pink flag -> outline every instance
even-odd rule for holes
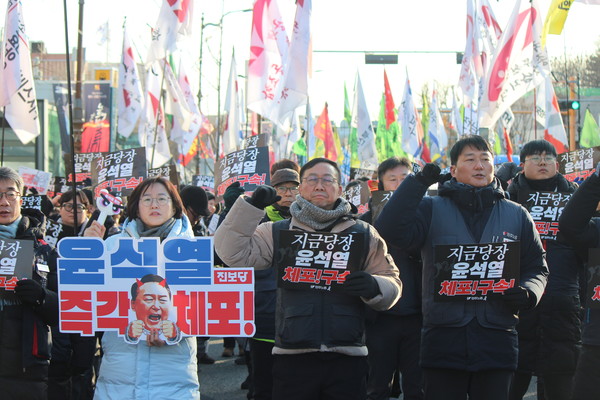
[[[125,137],[129,137],[133,130],[141,114],[143,106],[143,96],[142,89],[132,45],[126,28],[124,28],[122,61],[119,67],[119,89],[117,93],[118,101],[118,133]]]
[[[7,121],[21,142],[25,144],[35,139],[40,133],[36,95],[32,71],[30,53],[22,13],[21,2],[17,0],[9,0],[6,15],[3,46],[0,58],[2,69],[0,77],[0,105],[5,107],[4,114]]]
[[[489,128],[493,127],[500,116],[516,101],[543,81],[543,75],[548,75],[550,70],[548,57],[541,45],[541,30],[542,24],[537,0],[518,0],[506,29],[503,33],[497,47],[485,80],[484,89],[479,109],[480,126]]]
[[[249,65],[248,63],[247,100],[249,109],[273,121],[278,121],[277,95],[276,90],[284,74],[283,61],[287,55],[289,42],[281,16],[275,0],[256,0],[253,9],[253,16]]]
[[[193,0],[163,0],[162,6],[156,23],[152,30],[152,38],[146,62],[151,63],[156,60],[160,60],[166,56],[167,52],[173,52],[176,48],[176,43],[179,35],[184,36],[191,36],[191,32],[192,10]]]

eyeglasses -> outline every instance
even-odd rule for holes
[[[298,186],[293,186],[289,187],[283,186],[279,186],[276,188],[277,192],[277,193],[282,194],[282,195],[289,191],[292,194],[296,194],[300,191],[299,190]]]
[[[20,193],[15,191],[9,190],[11,191],[4,192],[0,192],[0,199],[5,196],[8,201],[13,201],[17,199],[20,195]]]
[[[66,211],[71,212],[73,211],[73,204],[71,203],[65,203],[60,206],[66,210]],[[81,211],[88,209],[83,205],[81,204],[78,204],[77,207],[78,212]]]
[[[319,182],[320,181],[323,186],[326,187],[331,187],[337,180],[331,177],[327,176],[321,178],[313,176],[306,178],[303,179],[305,183],[309,186],[316,186]]]
[[[164,206],[168,204],[171,200],[171,197],[162,196],[161,197],[155,198],[146,197],[140,200],[140,204],[145,207],[150,207],[154,201],[160,206]]]
[[[547,155],[543,157],[539,156],[531,156],[530,158],[526,159],[526,161],[530,161],[535,164],[541,164],[539,163],[543,160],[546,163],[551,163],[556,161],[556,157],[552,155]]]

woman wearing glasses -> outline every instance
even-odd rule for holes
[[[149,334],[145,339],[142,337],[139,344],[129,344],[115,332],[104,332],[102,339],[102,346],[104,353],[94,399],[135,399],[140,398],[173,399],[200,399],[196,360],[196,341],[194,337],[186,337],[176,344],[167,344],[161,338],[161,334]],[[193,233],[188,219],[183,212],[184,206],[175,186],[161,177],[146,179],[137,186],[129,197],[126,213],[127,218],[123,224],[121,233],[110,237],[106,241],[107,249],[116,246],[117,238],[122,237],[142,238],[147,237],[158,237],[162,239],[173,237],[194,238]]]

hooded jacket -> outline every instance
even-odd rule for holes
[[[196,337],[185,337],[177,345],[165,345],[161,347],[149,347],[144,341],[137,344],[127,344],[122,336],[118,336],[116,332],[105,332],[102,338],[102,346],[104,353],[95,392],[94,399],[126,399],[137,400],[160,399],[200,399],[196,360]],[[194,238],[188,218],[184,215],[181,219],[177,219],[167,238],[176,237]],[[114,247],[118,238],[137,234],[136,221],[126,220],[121,233],[110,237],[105,241],[108,248]]]

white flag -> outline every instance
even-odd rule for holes
[[[164,86],[166,90],[165,112],[173,116],[180,126],[185,130],[189,129],[192,116],[188,103],[169,63],[164,58],[161,63],[161,67],[164,72]]]
[[[459,138],[463,133],[463,119],[461,115],[460,110],[458,106],[454,92],[454,87],[452,93],[452,107],[450,123],[450,128],[455,130]]]
[[[542,74],[548,75],[550,70],[549,61],[545,50],[541,45],[541,32],[542,24],[537,0],[518,0],[507,27],[503,33],[497,47],[485,80],[483,95],[479,106],[480,126],[488,128],[492,128],[500,116],[516,101],[543,81]]]
[[[288,122],[297,108],[306,104],[308,96],[308,81],[309,69],[311,32],[310,31],[310,20],[312,4],[312,0],[299,0],[295,3],[297,5],[291,42],[284,63],[284,70],[283,77],[279,82],[276,92],[278,103],[278,119],[276,122],[282,125],[289,125]]]
[[[448,139],[447,135],[438,105],[437,93],[434,87],[432,95],[431,107],[429,111],[429,124],[428,129],[431,147],[430,152],[432,161],[434,161],[444,155],[448,144]]]
[[[278,113],[276,89],[284,74],[283,61],[287,55],[289,40],[276,1],[266,0],[257,0],[254,4],[250,51],[250,57],[248,65],[248,78],[247,87],[248,109],[253,111],[272,121],[278,122]]]
[[[146,148],[146,155],[151,168],[157,168],[168,162],[171,157],[170,150],[165,130],[164,115],[163,109],[160,103],[161,96],[160,92],[162,76],[162,66],[157,61],[148,69],[146,84],[146,97],[144,111],[139,126],[139,138],[140,144]]]
[[[143,96],[141,84],[132,45],[126,27],[124,30],[122,61],[119,67],[119,90],[117,94],[118,100],[118,133],[125,137],[129,137],[133,130],[141,114],[143,107]]]
[[[0,58],[0,62],[3,67],[0,79],[0,106],[4,106],[5,119],[23,144],[27,144],[38,136],[40,132],[36,95],[32,71],[29,45],[26,34],[23,20],[21,2],[17,0],[9,0],[6,15],[3,46]]]
[[[553,144],[556,149],[557,153],[561,153],[569,151],[569,144],[568,139],[563,122],[560,111],[557,98],[554,90],[550,76],[546,76],[545,80],[539,88],[538,91],[537,103],[544,108],[544,124],[545,129],[543,138]]]
[[[241,129],[240,117],[239,98],[235,56],[233,53],[231,61],[230,72],[227,91],[224,108],[227,114],[226,124],[223,130],[222,139],[222,151],[219,155],[223,156],[239,149],[240,145]]]
[[[152,29],[152,38],[146,62],[148,63],[165,58],[168,52],[173,52],[176,48],[176,44],[179,35],[186,36],[191,36],[191,24],[192,18],[193,0],[163,0],[158,19],[155,25]]]
[[[361,164],[361,168],[372,169],[376,169],[378,162],[375,137],[362,86],[359,74],[357,73],[357,81],[352,114],[351,135],[353,135],[353,130],[356,130],[358,158]]]
[[[422,150],[421,146],[423,137],[423,130],[413,98],[409,80],[407,75],[404,91],[403,98],[398,111],[398,121],[402,129],[402,149],[408,154],[416,158],[420,156]]]

